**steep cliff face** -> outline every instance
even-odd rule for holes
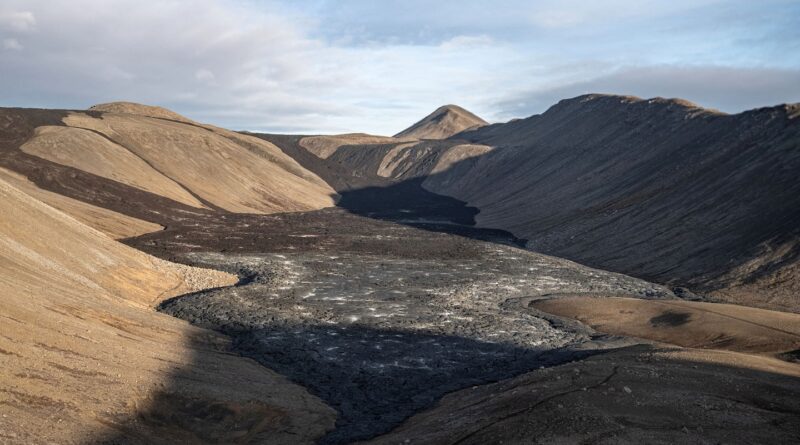
[[[689,285],[705,290],[737,286],[774,273],[797,261],[800,232],[800,122],[797,105],[784,105],[729,115],[701,108],[685,101],[658,98],[646,100],[626,96],[588,95],[560,102],[541,115],[461,133],[456,137],[496,148],[483,155],[465,160],[426,178],[425,188],[467,201],[480,208],[478,224],[506,229],[528,240],[532,249],[573,259],[598,267],[628,273],[661,282]],[[797,305],[781,295],[779,279],[774,279],[762,290],[777,298],[776,305]]]

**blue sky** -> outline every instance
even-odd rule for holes
[[[730,112],[800,100],[800,2],[780,0],[748,1],[693,0],[519,1],[271,1],[167,0],[153,3],[129,0],[4,0],[0,5],[0,106],[83,108],[102,101],[127,100],[166,106],[194,119],[236,129],[300,133],[367,132],[392,135],[444,103],[457,103],[493,122],[539,113],[560,99],[593,92],[686,98],[703,106]]]

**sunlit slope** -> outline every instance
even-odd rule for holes
[[[166,109],[130,103],[112,103],[95,106],[85,112],[63,112],[64,117],[50,125],[38,126],[19,147],[24,153],[108,179],[196,208],[217,208],[233,212],[266,213],[313,210],[333,205],[335,193],[327,184],[314,174],[308,171],[267,141],[192,121]],[[21,120],[35,111],[17,110]]]
[[[41,189],[22,175],[0,167],[0,180],[6,181],[10,185],[38,200],[67,214],[90,227],[94,228],[115,239],[121,239],[145,234],[163,229],[160,225],[132,217],[100,207],[96,206],[53,192]]]
[[[298,439],[308,442],[332,423],[332,412],[303,390],[258,365],[222,352],[227,339],[153,311],[151,306],[168,297],[200,288],[230,284],[237,279],[227,274],[168,263],[121,244],[0,180],[0,292],[2,296],[0,332],[0,403],[3,413],[1,442],[6,443],[88,443],[122,433],[129,443],[174,443],[192,439],[195,427],[224,439],[230,432],[228,423],[210,424],[196,421],[219,411],[215,406],[227,406],[238,425],[237,431],[281,443]],[[197,411],[192,406],[205,406],[205,411]]]
[[[467,110],[456,105],[444,105],[410,127],[394,136],[400,138],[405,138],[409,137],[419,139],[445,139],[463,131],[480,127],[487,125],[486,121]]]

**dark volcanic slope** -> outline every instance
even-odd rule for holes
[[[587,95],[559,102],[542,115],[462,132],[447,140],[377,146],[342,146],[327,159],[314,158],[318,166],[305,166],[313,171],[333,167],[345,177],[376,178],[379,174],[397,185],[424,178],[423,188],[465,201],[479,210],[476,220],[480,226],[508,230],[526,241],[533,250],[568,258],[599,268],[627,273],[654,281],[715,293],[729,301],[783,310],[800,311],[797,295],[800,275],[800,105],[785,105],[730,115],[700,108],[681,100],[659,98],[647,100],[623,96]]]
[[[560,102],[542,115],[458,135],[471,141],[499,147],[486,155],[465,161],[443,174],[428,178],[425,187],[467,201],[481,210],[478,222],[484,226],[503,228],[529,240],[529,246],[535,250],[577,260],[601,268],[625,272],[656,281],[687,284],[708,290],[771,273],[800,258],[800,107],[796,105],[759,109],[731,116],[703,109],[681,101],[658,99],[645,100],[616,96],[588,95]],[[743,270],[735,269],[756,259]]]
[[[393,445],[407,443],[421,445],[476,445],[495,444],[518,445],[583,444],[741,444],[796,443],[800,434],[800,404],[796,396],[800,388],[796,364],[780,364],[769,358],[710,351],[657,349],[643,346],[623,349],[562,366],[535,371],[513,379],[449,394],[432,409],[417,415],[389,434],[368,442],[373,445]]]

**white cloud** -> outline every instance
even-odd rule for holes
[[[16,39],[14,38],[6,38],[2,40],[2,45],[5,50],[21,51],[23,48],[22,44]]]
[[[200,69],[195,72],[195,77],[198,81],[206,83],[211,83],[215,80],[215,76],[213,72],[209,70],[205,69]]]
[[[440,48],[446,50],[453,50],[478,47],[483,47],[491,45],[495,42],[491,37],[484,35],[479,35],[475,36],[469,35],[459,35],[445,41],[440,44]]]
[[[34,29],[36,25],[36,19],[32,11],[22,11],[0,10],[0,30],[22,32],[30,31]]]

